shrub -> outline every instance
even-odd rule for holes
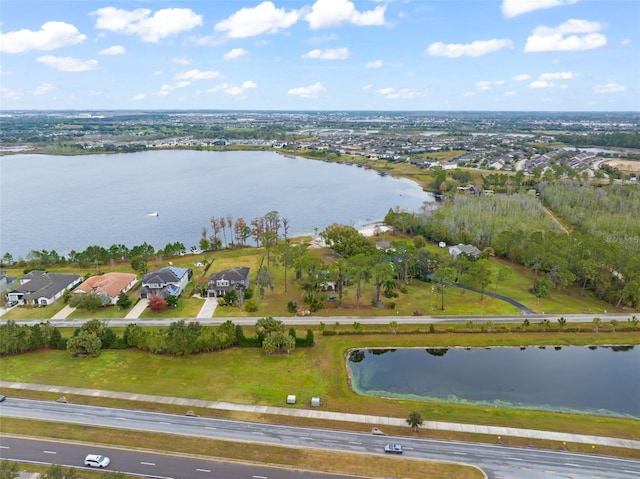
[[[244,299],[247,300],[252,298],[253,296],[253,289],[251,288],[244,290]]]
[[[251,299],[244,302],[244,310],[247,312],[255,312],[258,310],[258,306],[255,300]]]

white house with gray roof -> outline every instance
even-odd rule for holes
[[[48,273],[44,271],[37,271],[33,270],[20,279],[20,286],[10,291],[7,295],[9,302],[16,301],[20,304],[24,305],[31,304],[29,305],[46,306],[52,304],[64,294],[65,290],[70,290],[82,282],[82,277],[77,275],[54,273]]]
[[[449,247],[449,253],[454,257],[452,258],[457,259],[461,254],[465,254],[473,258],[478,258],[482,252],[479,249],[471,245],[459,244],[457,245]]]

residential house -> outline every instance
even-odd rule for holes
[[[251,268],[245,267],[236,267],[211,274],[208,281],[207,295],[210,297],[224,297],[225,293],[232,290],[239,291],[244,291],[249,287],[250,281],[249,273]]]
[[[471,245],[460,244],[449,247],[449,252],[456,260],[461,254],[465,254],[473,258],[477,258],[482,253],[479,249]]]
[[[0,293],[4,292],[10,288],[17,282],[16,278],[11,276],[7,276],[5,271],[0,271]]]
[[[45,306],[52,304],[64,294],[65,290],[72,290],[74,287],[82,282],[82,277],[77,275],[54,273],[48,273],[44,271],[36,271],[34,270],[21,278],[19,286],[8,293],[7,297],[10,302],[17,300],[19,304]]]
[[[157,271],[149,273],[142,278],[140,294],[142,299],[147,299],[151,296],[155,295],[164,298],[168,296],[180,296],[193,276],[193,271],[189,268],[184,268],[171,266],[162,268]]]
[[[121,292],[125,293],[131,289],[137,281],[137,275],[129,273],[110,272],[104,274],[90,277],[73,290],[73,294],[80,294],[93,293],[103,297],[103,305],[110,304],[116,304],[118,296]]]

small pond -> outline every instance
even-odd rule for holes
[[[533,347],[522,348],[502,347],[494,348],[362,349],[349,351],[347,362],[353,390],[364,395],[499,407],[522,408],[640,418],[640,347],[627,346],[569,347]]]

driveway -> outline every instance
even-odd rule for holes
[[[61,319],[66,319],[76,308],[67,305],[52,317],[52,319],[56,320]]]
[[[125,317],[125,319],[138,319],[141,313],[145,310],[148,305],[148,300],[146,299],[141,299],[131,310]]]
[[[204,303],[199,313],[198,312],[197,318],[208,318],[206,319],[212,318],[218,303],[217,302],[218,298],[212,298],[206,297],[208,298],[204,298]]]

